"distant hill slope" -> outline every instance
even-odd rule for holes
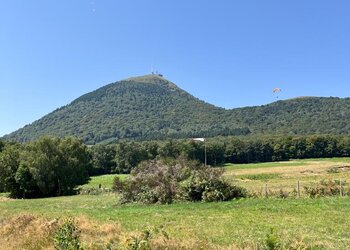
[[[349,134],[350,124],[350,99],[306,97],[280,101],[267,105],[256,107],[250,107],[228,110],[223,109],[204,102],[194,97],[159,75],[147,75],[145,76],[131,78],[107,85],[80,97],[68,105],[58,109],[31,124],[4,137],[6,139],[21,141],[28,141],[44,135],[50,135],[63,136],[72,135],[80,137],[88,144],[116,141],[120,139],[138,139],[142,140],[204,136],[261,134],[289,134],[296,135],[319,134]]]
[[[233,117],[236,117],[236,121],[250,128],[251,131],[256,134],[273,134],[304,135],[321,134],[346,135],[350,135],[350,98],[302,97],[304,98],[296,98],[283,101],[274,102],[274,103],[258,107],[248,107],[240,109],[234,109],[229,111]]]

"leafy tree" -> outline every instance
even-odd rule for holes
[[[28,145],[25,152],[24,162],[28,167],[39,189],[42,196],[54,196],[58,195],[59,183],[58,172],[60,167],[64,164],[64,160],[58,147],[59,139],[55,138],[55,139],[44,137]]]
[[[130,173],[130,171],[138,165],[141,161],[149,159],[148,158],[148,152],[143,148],[141,144],[134,142],[126,143],[128,142],[123,142],[118,144],[117,143],[115,160],[116,166],[116,172],[119,173]]]
[[[108,174],[114,171],[116,167],[115,161],[116,151],[114,146],[104,145],[97,145],[90,148],[91,155],[92,159],[92,167],[89,174],[91,175],[95,175]]]
[[[17,193],[11,192],[13,197],[20,197],[24,198],[29,197],[35,197],[39,196],[40,191],[38,187],[28,166],[21,164],[17,170],[15,176],[15,180],[16,184],[15,185],[18,190],[15,192]]]
[[[0,154],[2,152],[5,146],[5,143],[4,142],[0,140]]]
[[[2,190],[7,192],[11,192],[13,196],[18,196],[21,194],[20,187],[17,185],[16,180],[16,172],[20,165],[20,145],[16,144],[12,144],[14,145],[7,145],[4,149],[3,151],[0,155],[0,178],[1,188]]]
[[[88,170],[90,162],[89,154],[85,145],[80,140],[72,138],[61,139],[45,137],[26,145],[20,146],[15,144],[7,146],[0,156],[0,181],[4,186],[4,190],[11,193],[11,196],[25,198],[55,196],[73,194],[75,186],[86,183],[88,179]]]
[[[62,158],[62,162],[57,170],[57,178],[58,190],[57,195],[64,195],[73,193],[75,186],[84,184],[89,180],[88,170],[90,167],[90,156],[86,146],[85,146],[81,140],[72,137],[68,137],[60,140],[58,147]]]

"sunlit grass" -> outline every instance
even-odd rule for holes
[[[127,175],[123,174],[107,174],[109,175],[105,175],[95,176],[91,177],[89,183],[88,183],[79,187],[84,188],[98,188],[101,184],[101,188],[111,188],[112,186],[113,180],[115,176],[117,176],[124,180]]]
[[[0,193],[0,198],[2,197],[6,197],[5,198],[9,196],[9,193]]]
[[[297,188],[298,182],[303,195],[304,187],[308,186],[312,186],[324,179],[328,179],[337,180],[342,179],[343,182],[350,183],[350,171],[347,169],[336,171],[328,171],[331,169],[337,169],[343,166],[349,166],[350,158],[322,158],[320,159],[310,159],[296,160],[285,162],[250,164],[234,164],[226,168],[226,178],[235,184],[247,188],[249,191],[257,193],[264,193],[267,185],[268,190],[276,192],[282,190],[290,192]]]
[[[276,162],[256,163],[244,164],[240,164],[226,163],[221,166],[228,170],[251,169],[266,168],[289,166],[306,166],[313,163],[317,162],[342,163],[350,163],[350,158],[346,157],[342,158],[323,158],[301,159],[295,160]]]
[[[311,199],[302,194],[302,198],[289,198],[285,199],[271,198],[250,198],[228,202],[214,203],[180,203],[168,205],[142,205],[138,204],[122,205],[117,204],[118,198],[112,193],[99,195],[81,195],[41,199],[23,200],[14,200],[0,199],[0,221],[6,218],[29,212],[49,219],[67,216],[85,217],[92,221],[102,225],[106,223],[119,223],[125,232],[142,231],[148,228],[163,228],[172,239],[185,240],[194,239],[200,241],[206,241],[216,245],[226,245],[234,244],[242,247],[249,243],[261,243],[271,228],[275,228],[283,243],[301,241],[310,246],[323,246],[327,249],[347,249],[350,245],[350,232],[348,228],[350,221],[350,197],[334,197]],[[269,190],[276,191],[282,189],[288,191],[295,189],[299,180],[302,193],[304,186],[313,185],[323,179],[342,179],[345,188],[350,181],[350,172],[345,168],[338,171],[328,171],[332,169],[350,165],[350,158],[335,158],[331,159],[310,159],[284,162],[253,164],[236,164],[227,167],[225,177],[237,185],[245,187],[251,192],[263,192],[267,185]],[[105,188],[110,188],[115,174],[92,177],[89,183],[83,186],[97,188],[100,184]],[[6,197],[6,194],[0,194],[0,197]],[[126,174],[120,177],[125,178]]]
[[[100,223],[118,222],[125,231],[141,231],[151,227],[162,228],[168,232],[171,237],[178,239],[190,239],[207,240],[215,244],[222,245],[236,244],[241,245],[246,241],[258,242],[265,237],[271,228],[275,228],[284,240],[303,239],[309,243],[324,242],[336,249],[344,249],[349,244],[350,234],[348,227],[350,220],[349,214],[350,210],[350,198],[289,199],[285,200],[273,198],[266,199],[262,198],[244,199],[236,201],[216,203],[181,203],[169,205],[116,205],[117,198],[113,195],[87,196],[80,195],[66,197],[0,202],[0,219],[28,212],[50,218],[55,218],[69,215],[74,216],[83,216]]]
[[[231,170],[248,169],[267,168],[275,167],[288,166],[303,166],[308,164],[307,162],[299,161],[286,161],[284,162],[274,162],[260,163],[240,164],[236,164],[228,163],[221,165],[227,170]]]

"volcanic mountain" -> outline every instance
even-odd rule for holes
[[[44,135],[63,136],[76,136],[82,139],[88,144],[116,142],[121,139],[130,139],[145,140],[177,138],[203,137],[235,135],[253,135],[268,134],[299,135],[322,134],[349,134],[350,124],[350,98],[335,98],[307,97],[275,102],[267,105],[227,110],[207,103],[191,95],[160,75],[153,74],[127,79],[112,83],[80,97],[69,104],[58,109],[36,121],[4,137],[9,140],[24,141],[29,141]]]

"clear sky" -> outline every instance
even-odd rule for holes
[[[132,76],[149,74],[153,65],[168,79],[195,96],[210,103],[227,108],[266,104],[277,100],[271,91],[275,87],[283,88],[279,98],[284,99],[299,96],[329,96],[348,97],[350,88],[350,1],[346,0],[262,0],[175,0],[35,0],[1,0],[0,8],[0,136],[11,132],[70,102],[81,95],[109,83]]]

